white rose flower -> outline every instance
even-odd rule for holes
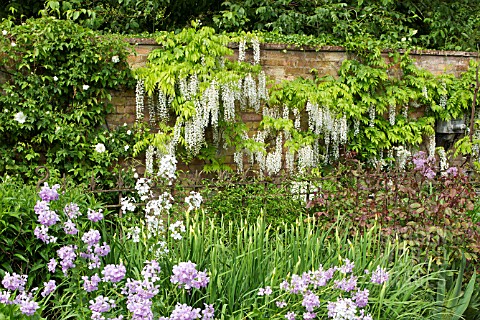
[[[83,85],[83,90],[88,90],[89,89],[89,85]]]
[[[125,145],[124,148],[125,151],[128,151],[129,147],[129,145]]]
[[[95,145],[95,151],[99,153],[102,153],[106,151],[105,145],[102,143],[97,143],[99,144]]]
[[[25,123],[26,119],[26,117],[24,113],[23,112],[19,112],[14,115],[14,119],[18,122],[22,124]]]
[[[54,76],[53,79],[54,81],[58,81],[58,77],[56,76]]]
[[[131,130],[129,130],[125,133],[127,133],[127,135],[131,135],[132,131],[131,133]]]
[[[3,30],[2,33],[5,37],[8,33],[6,30]]]
[[[111,57],[113,58],[111,59],[113,63],[116,63],[120,62],[119,56],[117,55]]]
[[[138,179],[139,176],[138,173],[134,173],[134,178],[137,179]]]
[[[14,47],[16,46],[16,43],[15,42],[11,42],[11,46]]]

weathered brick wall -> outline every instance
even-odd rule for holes
[[[336,76],[343,60],[347,59],[348,55],[342,47],[328,46],[319,48],[309,47],[295,47],[283,44],[262,44],[261,49],[261,64],[268,77],[274,79],[277,83],[283,80],[292,80],[298,77],[310,78],[314,76],[310,71],[316,68],[319,76],[328,75]],[[434,74],[450,73],[458,76],[468,69],[470,59],[477,57],[477,53],[471,52],[441,51],[426,50],[422,51],[411,51],[410,56],[415,60],[415,64],[419,67],[428,70]],[[135,93],[133,90],[124,92],[114,92],[112,102],[115,108],[115,112],[107,117],[107,121],[111,127],[127,123],[132,124],[135,120]],[[134,69],[145,65],[149,53],[158,46],[153,39],[129,39],[129,42],[135,45],[136,55],[131,55],[128,60],[130,66]],[[243,113],[242,119],[250,129],[255,130],[262,116],[254,113]],[[238,59],[238,48],[232,44],[235,53],[230,59]],[[247,61],[254,60],[250,49],[245,56]],[[202,164],[194,162],[189,169],[197,169]],[[227,163],[233,162],[228,154]],[[384,57],[388,60],[388,52],[384,52]]]

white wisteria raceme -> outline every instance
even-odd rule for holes
[[[158,93],[158,102],[156,106],[157,108],[157,114],[160,120],[161,121],[165,122],[168,121],[168,113],[167,102],[167,98],[165,94],[162,90],[159,90]]]
[[[257,88],[258,95],[258,99],[268,100],[268,91],[266,87],[266,75],[264,71],[263,70],[259,73],[258,78],[258,90]]]
[[[354,119],[354,136],[358,135],[360,131],[360,121],[358,119]]]
[[[403,117],[407,118],[408,116],[408,104],[405,104],[405,105],[402,110],[402,113]]]
[[[263,152],[259,150],[260,151],[255,152],[255,158],[257,163],[258,163],[260,171],[260,178],[263,178],[263,175],[266,168],[265,165],[265,156]],[[265,130],[261,130],[257,132],[257,133],[254,140],[260,143],[264,143],[265,139],[268,134],[269,133]]]
[[[320,107],[316,104],[313,104],[309,101],[307,101],[306,108],[307,113],[308,117],[308,123],[310,131],[316,134],[320,134],[322,132],[323,128],[323,117],[324,117],[322,108],[318,108]]]
[[[391,105],[393,104],[389,105],[389,121],[390,125],[394,126],[395,124],[396,118],[395,120],[396,114],[395,105]]]
[[[238,151],[236,152],[235,152],[233,157],[234,161],[235,165],[236,163],[237,171],[238,173],[242,173],[244,169],[243,162],[243,153],[242,151]]]
[[[155,147],[150,145],[150,146],[147,147],[146,154],[146,162],[145,167],[146,165],[145,172],[148,174],[152,174],[153,172],[154,163]]]
[[[139,121],[143,119],[144,117],[144,81],[140,79],[138,81],[137,79],[136,90],[136,120]]]
[[[164,179],[173,180],[176,178],[175,174],[177,161],[175,157],[170,154],[166,154],[168,155],[163,155],[160,159],[159,163],[159,167],[157,175],[162,178]]]
[[[245,39],[244,39],[242,39],[239,43],[239,49],[238,61],[240,62],[244,62],[245,60],[246,41]]]
[[[422,89],[422,94],[426,100],[427,98],[428,100],[428,90],[426,86],[425,85]]]
[[[288,120],[289,118],[289,109],[288,105],[284,104],[283,106],[282,113],[282,118]]]
[[[221,89],[222,95],[222,101],[224,109],[224,117],[225,121],[230,121],[234,120],[235,116],[235,98],[234,93],[229,84],[224,84],[226,85],[222,85]]]
[[[348,132],[348,125],[346,115],[343,115],[339,122],[340,122],[339,129],[339,142],[340,144],[344,144],[347,142]]]
[[[447,160],[446,153],[443,147],[439,148],[438,147],[439,163],[439,168],[441,172],[442,175],[446,175],[446,172],[445,172],[449,167],[448,161]]]
[[[314,152],[313,154],[313,149],[311,145],[307,145],[302,147],[298,150],[298,170],[300,173],[304,173],[307,168],[311,168],[316,166]]]
[[[178,87],[181,95],[187,100],[190,100],[190,95],[188,89],[187,79],[185,78],[179,78],[177,82]]]
[[[253,55],[254,63],[255,65],[260,63],[260,43],[257,37],[253,37],[251,41],[253,50]]]
[[[370,127],[374,127],[375,123],[376,113],[376,109],[375,105],[370,105],[368,110],[369,114],[369,125]]]
[[[156,123],[156,112],[155,104],[153,96],[148,96],[147,99],[147,104],[149,115],[149,121],[151,125],[155,125]]]
[[[198,77],[196,73],[195,73],[191,75],[188,84],[188,94],[190,99],[194,99],[197,94],[198,90]]]
[[[257,94],[257,90],[255,81],[250,73],[245,77],[243,85],[243,94],[246,99],[248,102],[248,106],[255,109],[257,113],[260,109],[260,101]]]
[[[205,126],[202,116],[198,111],[201,109],[197,109],[197,114],[191,119],[185,122],[184,127],[185,125],[185,140],[187,149],[191,154],[196,155],[199,153],[201,148],[205,142],[204,130]]]
[[[208,124],[208,119],[210,116],[210,121],[212,126],[215,128],[218,126],[219,103],[219,92],[215,80],[213,80],[207,90],[205,90],[204,95],[206,95],[207,99],[207,108],[208,112],[205,112],[206,117],[205,126],[209,125]]]
[[[435,151],[436,145],[435,138],[435,134],[434,134],[427,137],[428,143],[427,147],[428,155],[430,158],[434,158],[435,156]]]
[[[295,117],[294,123],[294,127],[296,130],[300,130],[301,128],[301,122],[300,113],[298,109],[296,108],[293,109],[294,119]]]
[[[393,148],[396,153],[396,161],[398,169],[403,171],[405,168],[407,160],[411,155],[410,151],[406,150],[404,146],[399,146]]]
[[[267,171],[269,175],[275,175],[279,173],[281,169],[282,165],[282,158],[283,142],[282,135],[278,134],[276,138],[275,148],[273,152],[268,153],[265,162],[265,166]]]

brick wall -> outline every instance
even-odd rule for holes
[[[319,76],[328,75],[336,76],[343,60],[347,59],[348,55],[342,47],[328,46],[319,48],[303,46],[298,47],[282,44],[262,44],[261,49],[261,64],[267,76],[279,83],[282,79],[292,80],[298,77],[309,78],[313,77],[311,70],[316,68]],[[410,56],[415,60],[415,64],[419,67],[428,70],[434,74],[450,73],[458,76],[469,68],[469,59],[477,57],[477,53],[469,52],[423,50],[425,51],[411,51]],[[133,90],[124,92],[113,92],[113,98],[112,102],[116,110],[106,118],[110,128],[125,123],[133,123],[135,119],[135,92]],[[129,56],[128,61],[130,66],[134,69],[145,65],[149,53],[158,46],[153,39],[136,38],[127,40],[135,46],[136,55]],[[262,116],[254,113],[244,113],[241,118],[249,127],[255,131]],[[237,46],[232,43],[231,48],[235,51],[231,59],[237,59],[238,55]],[[246,61],[254,60],[250,49],[246,54]],[[201,167],[201,163],[194,163],[189,169],[196,169]],[[384,57],[388,60],[388,52],[383,52]],[[232,159],[229,154],[227,160]]]

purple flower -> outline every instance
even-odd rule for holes
[[[13,303],[13,302],[9,300],[11,296],[11,293],[8,291],[0,291],[0,303],[2,304],[6,304],[8,305]]]
[[[57,265],[57,261],[56,260],[52,258],[47,265],[48,269],[51,273],[54,273]]]
[[[268,286],[264,288],[259,288],[258,295],[260,296],[264,296],[264,295],[268,296],[272,294],[272,290],[270,286]]]
[[[327,316],[330,318],[339,319],[357,319],[356,314],[357,310],[357,306],[355,304],[351,299],[337,298],[337,302],[328,302],[327,308],[328,312]]]
[[[446,172],[449,175],[453,175],[451,176],[456,177],[458,174],[458,168],[456,167],[451,167],[447,169]]]
[[[70,219],[74,219],[81,215],[78,205],[75,203],[69,203],[71,204],[67,204],[64,208],[64,212]]]
[[[60,264],[62,267],[62,271],[66,276],[68,269],[75,267],[74,263],[76,258],[76,254],[75,251],[78,247],[71,245],[67,245],[57,250],[57,253],[61,261],[60,260]]]
[[[340,280],[336,280],[334,281],[335,287],[336,288],[340,289],[346,292],[352,291],[352,290],[356,289],[357,281],[358,277],[352,275],[349,279],[345,278]]]
[[[53,225],[57,223],[60,219],[56,212],[51,210],[50,210],[48,202],[44,201],[37,201],[37,202],[34,208],[35,213],[37,214],[39,223],[48,227]]]
[[[283,301],[276,301],[276,306],[279,308],[283,308],[287,306],[287,303],[286,302],[282,300]]]
[[[310,312],[305,312],[303,315],[303,319],[307,320],[310,319],[315,319],[316,315],[316,313]]]
[[[21,275],[14,273],[13,272],[11,276],[9,272],[6,272],[4,277],[2,281],[2,286],[3,284],[4,288],[12,291],[17,290],[21,292],[25,290],[25,285],[28,279],[27,275]]]
[[[95,211],[89,208],[87,214],[88,219],[92,221],[93,222],[97,222],[103,219],[102,209],[100,209],[97,211]]]
[[[314,288],[321,287],[325,286],[328,282],[328,281],[332,279],[335,272],[336,268],[333,267],[328,269],[324,271],[322,266],[320,266],[319,269],[312,272],[310,272],[310,283],[313,284]]]
[[[344,274],[351,273],[353,270],[354,266],[354,262],[352,262],[348,259],[344,259],[345,265],[342,265],[344,266],[338,268],[339,271]]]
[[[361,308],[365,307],[368,303],[369,291],[368,289],[363,289],[365,290],[359,290],[355,293],[352,296],[353,302],[354,300],[357,306],[357,307]]]
[[[204,310],[202,310],[202,320],[213,320],[214,318],[214,308],[212,304],[208,305],[204,303]]]
[[[82,241],[86,244],[90,246],[92,246],[97,243],[98,243],[101,238],[100,232],[97,230],[91,230],[87,232],[82,236]]]
[[[177,304],[171,315],[169,319],[172,320],[192,320],[201,318],[200,313],[200,308],[195,308],[195,309],[190,306],[183,304],[177,303]]]
[[[24,300],[19,303],[20,307],[20,311],[24,314],[28,316],[30,316],[34,315],[36,311],[39,307],[39,304],[36,302],[32,300],[28,299],[29,300]]]
[[[313,312],[313,309],[319,306],[320,305],[320,301],[318,296],[311,292],[306,292],[303,296],[302,306],[304,306],[308,312]]]
[[[57,239],[56,237],[50,236],[49,237],[48,232],[49,228],[44,225],[40,225],[42,226],[37,226],[34,231],[34,235],[39,239],[43,241],[43,242],[47,244],[50,243],[55,243]]]
[[[78,233],[78,229],[76,227],[75,223],[74,223],[69,219],[68,221],[64,222],[64,226],[63,228],[65,233],[67,234],[74,235]]]
[[[41,294],[44,298],[45,297],[51,294],[56,288],[56,284],[55,280],[51,280],[47,282],[44,282],[44,289]]]
[[[117,265],[111,264],[107,264],[102,271],[103,278],[103,282],[110,282],[115,283],[120,281],[124,278],[126,273],[126,269],[124,265],[122,264]]]
[[[178,287],[188,289],[195,288],[199,289],[203,287],[206,287],[209,282],[209,278],[205,272],[198,272],[196,269],[196,264],[190,261],[186,262],[181,262],[173,267],[173,274],[171,277],[170,281],[175,284],[179,283]]]
[[[50,188],[49,187],[48,183],[45,182],[44,185],[39,193],[40,198],[44,201],[48,202],[59,199],[59,195],[57,191],[60,187],[60,185],[58,184],[56,184]]]
[[[381,284],[389,280],[389,273],[384,269],[379,266],[378,265],[376,270],[372,272],[371,279],[370,281],[373,283]]]
[[[285,316],[286,319],[289,320],[295,320],[296,318],[296,313],[294,312],[288,312]]]
[[[102,257],[107,256],[110,251],[111,250],[109,245],[105,242],[104,241],[103,245],[95,244],[94,247],[94,253],[99,256]]]
[[[88,276],[82,276],[82,280],[84,281],[83,286],[83,287],[86,292],[92,292],[98,290],[98,284],[101,282],[101,278],[96,274],[89,279]]]
[[[148,260],[144,263],[146,264],[142,270],[141,275],[142,273],[142,275],[146,281],[155,282],[159,280],[158,274],[159,274],[161,270],[160,266],[156,260],[148,261]]]
[[[95,300],[90,300],[89,302],[90,304],[89,309],[93,311],[94,312],[102,313],[107,312],[111,309],[116,307],[115,301],[107,297],[100,295],[95,298]]]

